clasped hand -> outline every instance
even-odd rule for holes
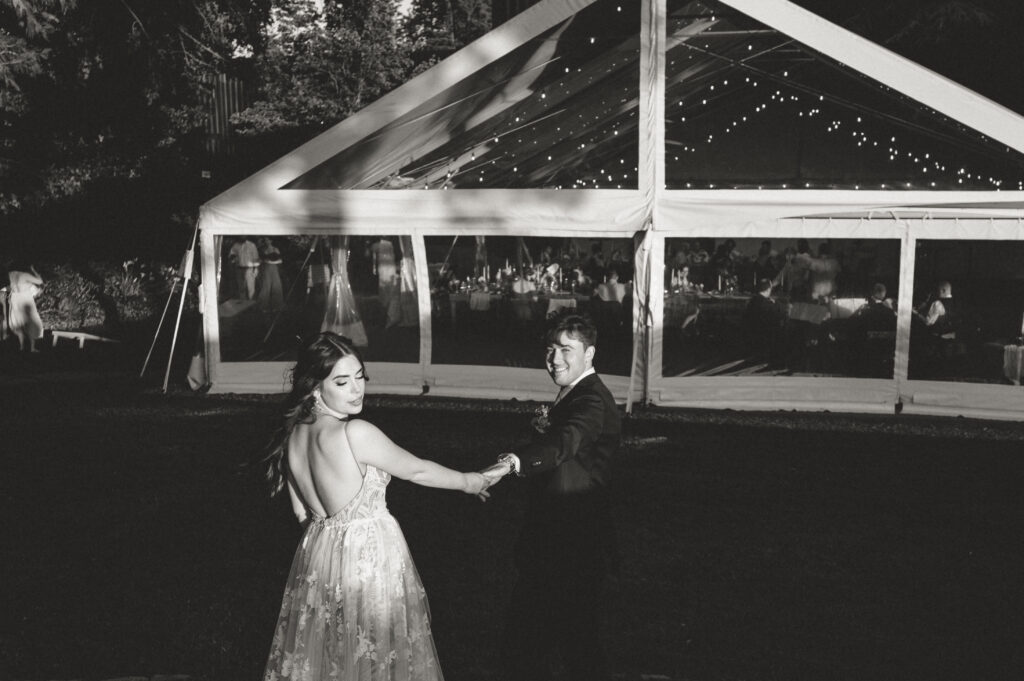
[[[490,496],[487,489],[498,482],[511,472],[511,464],[506,461],[498,461],[476,473],[469,474],[474,483],[479,483],[481,477],[485,483],[479,491],[472,491],[484,502]]]

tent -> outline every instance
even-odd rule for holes
[[[586,310],[602,322],[597,365],[618,400],[672,406],[942,413],[1016,418],[1024,404],[1019,384],[1024,320],[1024,118],[784,0],[545,0],[203,205],[200,214],[205,349],[213,391],[284,391],[297,335],[329,327],[363,345],[375,392],[530,399],[550,398],[538,330],[547,314],[565,306]],[[765,279],[781,312],[777,327],[757,329],[745,308]],[[937,333],[932,292],[941,280],[953,283],[946,318],[958,320],[955,332]],[[879,283],[892,319],[876,329],[865,326],[861,308]],[[287,294],[267,294],[262,285],[281,271]],[[245,290],[246,269],[259,271],[259,293]]]

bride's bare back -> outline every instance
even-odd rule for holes
[[[290,474],[289,486],[294,486],[294,492],[299,497],[298,501],[323,517],[334,515],[351,501],[362,487],[366,467],[357,461],[346,433],[349,422],[326,418],[320,418],[312,424],[298,424],[291,433],[287,443],[288,466]]]

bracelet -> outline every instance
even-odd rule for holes
[[[509,467],[508,473],[505,475],[511,475],[516,473],[514,460],[510,454],[504,454],[499,456],[497,460],[500,463],[507,463]]]

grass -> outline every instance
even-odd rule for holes
[[[615,473],[616,526],[623,562],[621,574],[609,583],[605,603],[607,647],[614,671],[626,680],[649,674],[690,681],[758,679],[1017,679],[1024,664],[1024,594],[1019,585],[1024,569],[1023,425],[1014,423],[826,414],[752,414],[651,409],[627,420],[625,445]],[[252,680],[261,675],[286,574],[300,534],[284,499],[268,500],[239,466],[266,441],[277,413],[274,398],[159,393],[118,373],[80,375],[27,370],[2,381],[0,507],[5,520],[0,617],[0,680],[101,679],[130,675],[183,674],[206,681]],[[464,495],[392,482],[388,502],[403,527],[430,598],[437,643],[447,681],[496,680],[501,617],[510,588],[510,551],[524,503],[516,481],[502,482],[486,505]],[[432,400],[370,398],[366,415],[405,447],[456,468],[480,467],[511,444],[527,419],[529,404]]]

